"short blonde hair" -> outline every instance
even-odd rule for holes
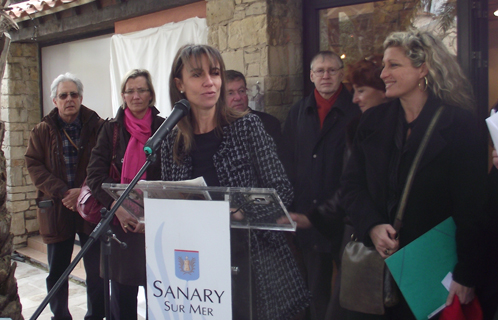
[[[130,79],[134,79],[141,76],[145,78],[149,91],[150,91],[151,99],[149,103],[149,107],[155,105],[155,100],[156,96],[150,73],[149,72],[148,70],[144,69],[132,69],[125,75],[121,82],[121,93],[124,94],[127,81]],[[122,105],[123,109],[126,108],[126,103],[124,100]]]

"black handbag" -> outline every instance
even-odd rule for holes
[[[343,308],[353,311],[370,314],[383,315],[385,312],[385,307],[390,307],[394,306],[399,302],[400,296],[400,292],[393,278],[382,257],[374,247],[367,247],[361,242],[352,239],[346,246],[342,257],[341,268],[341,276],[340,303]],[[443,110],[443,106],[441,106],[434,115],[415,156],[408,175],[395,219],[394,228],[398,235],[402,225],[402,221],[407,199],[416,171],[431,135],[438,120]]]

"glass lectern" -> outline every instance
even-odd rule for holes
[[[123,207],[139,221],[145,224],[147,231],[147,214],[143,211],[148,199],[174,199],[185,201],[185,210],[189,210],[189,204],[193,201],[216,201],[228,203],[226,215],[230,215],[230,244],[232,307],[233,319],[252,319],[256,317],[255,293],[257,289],[256,275],[252,265],[259,262],[253,260],[254,245],[255,241],[254,230],[279,231],[295,231],[296,227],[278,195],[274,189],[252,188],[235,188],[199,186],[181,182],[149,181],[140,181],[123,203]],[[122,184],[103,184],[103,189],[107,191],[114,199],[118,199],[128,185]],[[181,313],[183,305],[176,309],[177,314],[173,317],[183,318]],[[195,319],[197,313],[195,308],[193,314],[188,314],[188,319]],[[164,309],[170,310],[175,308],[165,302]],[[160,210],[167,212],[168,206],[161,206]],[[201,319],[210,314],[198,315]],[[184,307],[184,313],[188,313],[189,309]],[[178,290],[187,297],[183,289]],[[170,296],[174,296],[173,289]],[[151,257],[147,256],[147,261]],[[144,209],[148,212],[149,208]]]

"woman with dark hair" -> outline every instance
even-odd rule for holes
[[[476,265],[478,261],[480,221],[485,198],[486,158],[485,146],[480,142],[470,85],[455,59],[441,41],[428,32],[411,30],[391,34],[384,42],[384,67],[381,76],[386,86],[386,97],[395,99],[365,112],[360,122],[354,142],[350,159],[342,179],[344,205],[355,230],[355,236],[368,246],[374,246],[382,257],[386,258],[449,217],[453,217],[457,228],[456,236],[458,262],[455,266],[446,305],[451,305],[455,294],[463,305],[474,299],[474,288],[476,281]],[[442,106],[442,113],[420,162],[407,201],[401,230],[398,235],[392,225],[409,170],[422,139],[434,115]],[[383,316],[349,312],[348,319],[415,319],[405,300],[401,296],[401,301],[397,306],[387,309]]]
[[[146,157],[143,149],[144,145],[164,121],[155,107],[155,93],[150,74],[146,69],[133,69],[123,79],[121,85],[122,106],[118,111],[115,118],[105,123],[92,154],[87,170],[87,183],[96,199],[102,204],[109,209],[113,207],[116,201],[101,188],[102,183],[120,183],[127,184],[132,180],[146,161]],[[111,241],[110,277],[111,283],[111,311],[113,319],[137,320],[137,301],[138,287],[146,285],[145,247],[144,225],[121,206],[116,212],[116,217],[110,228],[118,239],[126,243],[128,248],[124,249],[115,241]],[[154,180],[160,180],[160,164],[158,160],[147,169],[141,179]],[[112,161],[121,174],[121,181],[114,181],[109,175]],[[118,133],[115,158],[113,158],[113,141],[115,127]]]
[[[372,55],[356,62],[348,67],[348,72],[346,79],[352,84],[354,91],[353,102],[357,104],[363,113],[370,108],[381,104],[387,101],[385,94],[385,85],[380,76],[383,67],[382,64],[382,55]]]
[[[275,189],[285,205],[289,205],[293,197],[292,187],[277,156],[275,144],[267,133],[258,117],[247,112],[241,113],[226,106],[225,98],[224,63],[220,53],[215,49],[206,45],[186,45],[179,50],[174,60],[170,78],[170,95],[172,104],[181,99],[187,99],[191,106],[190,113],[182,119],[163,142],[161,151],[162,179],[168,181],[185,180],[203,176],[209,186],[270,188]],[[290,319],[306,307],[309,300],[309,294],[282,233],[265,231],[251,231],[252,275],[256,290],[254,315],[256,319]],[[241,292],[235,288],[233,294],[233,307],[234,319],[249,319],[249,312],[238,306]],[[234,248],[239,246],[237,232],[232,229],[232,262],[234,257]]]

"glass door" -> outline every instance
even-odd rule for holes
[[[319,10],[319,39],[320,50],[330,50],[339,54],[343,59],[345,65],[356,62],[364,57],[383,52],[383,43],[386,37],[393,31],[401,31],[413,28],[431,31],[442,39],[452,53],[457,54],[457,45],[456,2],[451,0],[419,0],[417,1],[407,1],[402,3],[390,1],[380,1],[337,7],[327,8]]]

